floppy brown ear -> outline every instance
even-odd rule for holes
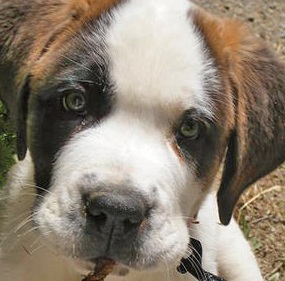
[[[27,119],[28,111],[29,89],[29,79],[27,78],[24,83],[24,84],[21,88],[20,92],[18,94],[18,100],[17,102],[18,106],[16,116],[17,120],[16,123],[17,145],[17,155],[19,160],[23,160],[25,158],[27,150]]]
[[[238,50],[239,59],[234,61],[229,61],[230,65],[229,73],[235,102],[235,111],[236,115],[235,126],[230,137],[226,156],[224,170],[221,184],[218,194],[218,200],[220,219],[223,224],[228,224],[230,220],[234,207],[241,194],[248,186],[280,165],[285,159],[285,65],[262,43],[250,37],[245,37]]]
[[[195,22],[199,28],[215,59],[216,64],[219,69],[224,88],[223,96],[225,93],[233,103],[228,105],[229,108],[234,106],[235,118],[229,137],[222,179],[218,194],[218,201],[220,220],[225,225],[229,223],[235,206],[242,192],[255,181],[273,170],[285,160],[285,66],[277,56],[267,48],[264,43],[253,37],[244,26],[233,20],[216,18],[198,9],[195,13]]]

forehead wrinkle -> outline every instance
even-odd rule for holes
[[[203,111],[211,105],[203,87],[205,74],[211,66],[204,63],[205,57],[201,40],[187,16],[192,4],[187,1],[179,0],[174,5],[168,0],[160,0],[156,1],[146,0],[142,1],[132,0],[128,4],[114,12],[114,21],[106,35],[106,42],[110,60],[110,76],[116,88],[118,106],[128,104],[134,106],[160,108],[166,111],[172,106],[187,109],[191,107],[199,107]]]

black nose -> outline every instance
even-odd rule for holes
[[[106,193],[100,193],[86,200],[86,209],[88,217],[89,222],[93,225],[93,230],[103,233],[122,234],[126,234],[132,231],[137,229],[146,217],[148,208],[146,203],[144,199],[140,194],[132,193],[128,194]]]

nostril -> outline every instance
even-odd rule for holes
[[[123,226],[125,234],[126,233],[132,231],[133,229],[138,228],[141,223],[142,223],[143,219],[138,220],[130,219],[125,219],[123,222]]]
[[[87,201],[86,205],[86,209],[89,215],[93,216],[94,218],[99,217],[101,217],[105,215],[106,216],[103,211],[100,207],[101,206],[97,206],[97,204],[95,204],[91,201]]]
[[[91,213],[88,213],[92,216],[92,220],[97,223],[98,226],[102,226],[106,224],[107,220],[107,215],[103,213],[99,213],[95,215]]]

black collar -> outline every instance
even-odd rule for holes
[[[182,274],[186,274],[187,272],[191,274],[199,281],[226,281],[226,280],[222,278],[212,274],[206,271],[202,268],[202,256],[203,252],[201,243],[197,240],[192,238],[190,240],[190,248],[193,249],[191,256],[182,259],[180,264],[177,268],[178,272]]]

